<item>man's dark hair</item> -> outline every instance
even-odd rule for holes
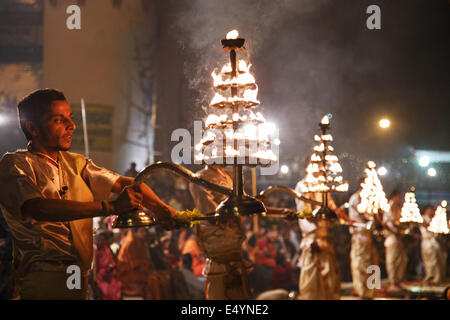
[[[25,135],[26,139],[29,141],[32,137],[30,133],[26,128],[26,121],[30,121],[36,125],[40,127],[40,121],[42,117],[49,109],[52,102],[58,100],[67,101],[67,100],[63,93],[55,89],[41,89],[33,92],[21,100],[18,105],[18,114],[19,118],[20,126]]]

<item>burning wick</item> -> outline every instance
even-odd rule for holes
[[[226,36],[226,38],[227,40],[236,39],[238,38],[239,34],[237,30],[233,30],[229,32],[228,32]]]
[[[321,123],[322,124],[329,124],[329,119],[327,115],[326,115],[322,118]]]

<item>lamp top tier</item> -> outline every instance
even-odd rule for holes
[[[226,36],[226,39],[222,39],[221,42],[224,50],[227,51],[236,50],[240,50],[244,48],[245,39],[241,38],[238,38],[239,34],[237,30],[233,30],[229,32],[228,32]]]

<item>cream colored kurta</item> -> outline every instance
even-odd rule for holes
[[[78,154],[62,151],[58,153],[58,167],[56,171],[45,155],[34,153],[27,150],[19,150],[4,155],[0,162],[0,202],[4,216],[12,233],[13,243],[13,261],[16,283],[22,297],[28,299],[59,299],[81,298],[85,297],[87,287],[83,281],[83,290],[67,290],[66,280],[68,276],[65,271],[69,265],[76,265],[80,267],[84,276],[90,268],[93,254],[92,225],[92,219],[77,220],[69,222],[53,222],[37,221],[29,217],[23,217],[21,213],[22,204],[27,200],[35,198],[72,200],[87,202],[106,199],[119,175],[108,170],[97,166],[83,156]],[[67,187],[66,193],[61,193],[63,185]]]
[[[299,226],[302,233],[302,239],[300,246],[302,250],[302,254],[300,258],[300,267],[301,269],[299,283],[299,288],[300,294],[299,299],[306,300],[340,299],[340,281],[337,262],[335,256],[333,245],[327,240],[328,232],[327,220],[319,220],[299,219]],[[304,203],[303,201],[296,199],[297,211],[299,212],[305,209],[313,210],[316,208],[308,203]],[[322,193],[309,193],[303,195],[307,198],[322,202]],[[329,193],[328,203],[330,208],[335,210],[336,206]],[[301,188],[302,180],[297,185],[295,190],[301,194]]]
[[[359,226],[360,227],[350,227],[350,233],[352,234],[351,243],[351,250],[350,254],[352,279],[354,289],[358,296],[366,298],[372,298],[374,294],[374,290],[369,288],[367,284],[367,281],[371,273],[368,272],[368,267],[372,265],[377,265],[378,259],[375,246],[373,245],[371,233],[370,231],[363,227]],[[366,217],[357,211],[357,206],[360,202],[360,190],[351,196],[349,200],[349,218],[355,221],[361,225],[366,225],[371,221]]]
[[[386,268],[390,285],[399,285],[403,280],[405,275],[407,263],[407,254],[403,244],[401,236],[385,229],[385,234],[386,236],[384,244],[386,249]],[[390,228],[398,228],[400,225],[401,207],[391,202],[390,203],[390,210],[384,215],[383,220]]]
[[[438,284],[442,282],[445,278],[447,265],[446,266],[447,255],[446,248],[443,248],[441,243],[437,240],[437,235],[429,231],[421,224],[420,229],[422,237],[421,242],[421,251],[423,263],[424,263],[425,275],[424,281],[432,282],[430,283],[434,284]],[[423,218],[425,223],[429,224],[431,220],[430,217],[425,215]]]
[[[208,222],[202,222],[196,226],[197,238],[200,247],[207,257],[203,275],[207,278],[206,291],[206,299],[221,300],[250,299],[250,294],[247,275],[251,268],[251,264],[243,259],[242,252],[242,244],[245,239],[245,235],[240,225],[238,218],[229,221],[225,224],[213,225]],[[217,206],[226,196],[217,192],[213,192],[195,184],[190,184],[189,189],[194,200],[195,206],[202,214],[209,214],[214,213]],[[206,168],[197,172],[197,176],[203,179],[228,188],[232,188],[233,181],[231,177],[223,168],[207,166]]]

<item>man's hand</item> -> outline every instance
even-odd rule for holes
[[[296,211],[291,209],[285,208],[284,207],[280,213],[286,215],[286,219],[289,220],[294,220],[298,219],[298,216]]]
[[[126,213],[136,209],[144,209],[142,204],[143,200],[143,196],[139,188],[133,185],[125,187],[120,194],[116,200],[110,202],[112,206],[113,211],[118,214]]]

